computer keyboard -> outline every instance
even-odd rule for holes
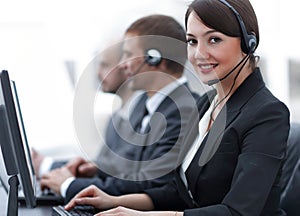
[[[67,211],[65,210],[63,206],[58,206],[52,207],[52,216],[87,216],[92,216],[99,212],[99,210],[92,206],[84,205],[82,206],[77,206],[72,209],[73,210]]]

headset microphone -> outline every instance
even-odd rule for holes
[[[221,79],[217,79],[209,80],[207,83],[207,85],[211,86],[218,83],[219,82],[227,78],[236,68],[235,66],[232,70],[223,77]],[[242,61],[238,64],[239,66]]]
[[[212,79],[214,80],[209,80],[207,83],[208,86],[212,86],[212,85],[216,84],[222,80],[220,79]]]
[[[133,75],[136,75],[142,68],[146,63],[146,61],[142,61],[144,62],[133,72]]]
[[[217,79],[209,80],[207,83],[207,85],[211,86],[218,83],[219,82],[225,79],[236,70],[236,68],[242,64],[249,55],[249,54],[245,56],[234,68],[223,77],[221,79]]]

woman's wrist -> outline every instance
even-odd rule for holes
[[[124,204],[122,204],[122,196],[110,196],[113,197],[111,199],[111,203],[112,207],[111,205],[112,208],[120,206],[124,206]]]
[[[146,194],[140,193],[142,194],[130,194],[118,196],[112,196],[111,202],[112,202],[111,206],[116,207],[121,206],[133,209],[138,210],[150,211],[154,209],[154,206],[150,197]]]
[[[180,212],[176,211],[174,216],[183,216],[184,214],[184,212]]]
[[[145,216],[183,216],[183,212],[181,212],[175,211],[177,212],[171,211],[147,211],[149,212],[145,212]]]

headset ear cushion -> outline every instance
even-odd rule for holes
[[[248,41],[248,45],[250,53],[253,53],[255,51],[257,44],[257,40],[255,35],[252,34],[247,37],[249,37]]]
[[[145,61],[148,65],[153,66],[157,66],[161,63],[162,59],[162,56],[159,50],[155,49],[148,49],[145,53]]]
[[[255,35],[253,34],[248,34],[247,36],[246,34],[247,41],[244,41],[244,39],[242,39],[241,47],[243,52],[247,54],[250,54],[254,52],[256,48],[257,44],[257,40]]]

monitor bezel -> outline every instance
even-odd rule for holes
[[[1,89],[4,101],[5,110],[7,118],[7,127],[10,132],[9,137],[10,135],[12,141],[11,144],[13,147],[15,154],[16,163],[18,168],[20,179],[25,199],[26,205],[27,207],[32,208],[36,206],[35,186],[34,174],[33,172],[31,176],[29,169],[33,168],[27,166],[31,166],[31,161],[27,161],[26,154],[24,149],[28,143],[23,143],[19,119],[18,121],[18,116],[16,108],[19,104],[15,104],[13,93],[15,91],[14,86],[11,85],[11,81],[9,75],[7,71],[3,70],[0,75],[1,83]],[[20,111],[19,107],[18,109],[19,113]]]
[[[5,108],[5,105],[1,104],[0,105],[0,143],[2,158],[3,165],[5,169],[6,175],[5,181],[6,180],[8,180],[9,176],[16,175],[20,174],[19,173],[16,162],[15,154],[9,129],[8,128],[8,120]],[[2,185],[4,186],[8,185],[8,182],[6,182]],[[4,179],[1,178],[2,182]],[[2,173],[1,176],[2,178]],[[1,93],[0,96],[1,97]]]

